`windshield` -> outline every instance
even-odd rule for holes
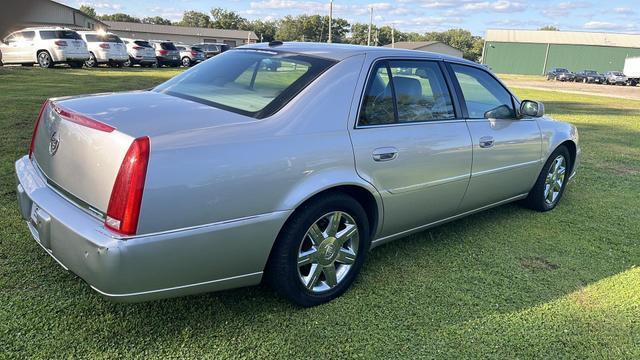
[[[563,68],[559,68],[555,70],[558,72],[568,72],[568,70]]]
[[[597,72],[592,70],[587,70],[586,69],[585,74],[597,74]]]
[[[54,30],[50,31],[40,31],[40,35],[41,39],[45,40],[54,39],[75,39],[80,40],[81,38],[79,34],[74,31],[68,30]]]
[[[253,50],[232,50],[215,57],[191,69],[156,87],[154,91],[165,93],[257,118],[263,118],[271,115],[281,108],[318,76],[335,63],[331,60],[295,54]]]

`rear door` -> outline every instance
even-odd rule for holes
[[[462,97],[461,101],[473,143],[473,164],[469,186],[460,211],[471,210],[527,193],[531,188],[536,179],[541,166],[541,133],[535,118],[518,118],[516,111],[516,100],[505,87],[488,72],[477,67],[450,63],[449,68]]]
[[[452,98],[448,81],[441,62],[418,59],[385,59],[376,61],[370,71],[361,103],[356,126],[350,130],[357,170],[360,176],[375,186],[383,196],[384,218],[382,237],[419,227],[455,214],[467,186],[471,169],[471,140],[466,124]]]

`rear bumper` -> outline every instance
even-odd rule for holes
[[[288,217],[289,212],[278,212],[173,231],[125,238],[119,238],[104,228],[102,221],[86,212],[49,187],[27,156],[15,162],[19,208],[35,240],[65,269],[77,274],[95,290],[109,299],[128,302],[143,301],[213,291],[258,284],[261,280],[264,267],[277,233]]]
[[[90,56],[89,52],[72,52],[61,50],[54,49],[51,54],[54,62],[59,62],[80,61],[84,61],[89,60]]]

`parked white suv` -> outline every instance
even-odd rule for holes
[[[130,67],[136,64],[138,64],[143,67],[155,66],[157,61],[156,59],[154,47],[146,40],[140,39],[122,38],[126,48],[129,58],[124,64],[124,66]]]
[[[29,65],[37,63],[42,67],[49,68],[58,63],[66,63],[75,68],[81,68],[85,60],[89,59],[89,52],[85,43],[77,32],[66,28],[56,27],[50,28],[26,28],[22,30],[14,32],[5,37],[0,45],[0,50],[3,54],[3,62],[6,64],[18,64]]]
[[[95,31],[78,31],[80,35],[87,44],[88,49],[90,53],[90,58],[84,63],[88,67],[96,67],[100,64],[108,64],[112,66],[120,67],[125,62],[129,59],[124,42],[115,34]]]

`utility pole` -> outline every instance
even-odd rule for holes
[[[328,39],[328,43],[332,43],[332,16],[333,4],[333,0],[330,0],[329,17],[329,28]]]
[[[370,21],[368,29],[368,37],[367,46],[370,46],[371,44],[371,36],[373,16],[373,8],[374,7],[370,6]]]
[[[392,30],[391,34],[392,48],[395,48],[395,39],[394,35],[395,31],[395,27],[393,23],[392,24],[391,28]]]

